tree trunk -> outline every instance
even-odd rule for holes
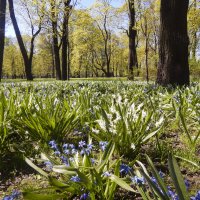
[[[148,84],[149,81],[149,66],[148,62],[149,50],[149,41],[148,26],[147,18],[145,15],[144,19],[145,27],[144,33],[145,37],[145,59],[146,73],[146,80]]]
[[[51,3],[51,12],[52,10],[51,14],[52,20],[51,18],[53,37],[53,47],[55,63],[56,73],[56,78],[57,80],[61,80],[61,76],[60,61],[59,49],[58,38],[57,21],[57,17],[55,11],[55,3],[57,2],[53,1]]]
[[[55,78],[55,59],[54,52],[53,45],[51,45],[51,50],[52,64],[52,78]]]
[[[191,55],[193,60],[196,61],[196,52],[198,44],[198,39],[197,34],[198,30],[193,30],[192,35],[192,39],[190,40],[192,40],[191,44],[192,42],[191,47]],[[194,0],[194,6],[195,12],[197,9],[197,2],[198,1]]]
[[[187,30],[187,14],[188,10],[189,0],[161,0],[161,7],[160,12],[161,16],[160,35],[159,61],[158,71],[157,76],[157,83],[164,86],[169,84],[176,85],[189,85],[189,73],[188,54],[188,50],[189,40]]]
[[[1,0],[0,3],[0,82],[1,80],[2,75],[3,61],[4,54],[5,38],[5,27],[6,11],[6,0]]]
[[[136,40],[137,32],[138,31],[134,30],[135,24],[135,9],[134,0],[130,0],[128,1],[129,13],[129,29],[128,33],[129,41],[129,51],[128,64],[129,74],[128,76],[129,80],[134,80],[134,76],[133,71],[134,67],[138,68],[137,54],[136,49]]]
[[[15,32],[17,38],[21,53],[22,53],[23,61],[24,59],[25,71],[27,80],[33,80],[32,71],[32,67],[29,61],[29,60],[28,56],[27,51],[23,42],[23,40],[19,29],[15,15],[13,3],[13,0],[8,0],[9,4],[9,9],[10,15],[13,25]]]
[[[68,0],[64,2],[64,10],[63,25],[62,42],[62,80],[68,80],[69,75],[68,77],[69,65],[68,59],[69,43],[69,18],[70,10],[71,8],[69,4],[70,4],[71,0]]]

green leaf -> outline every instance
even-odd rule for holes
[[[60,188],[66,188],[70,186],[66,184],[59,181],[55,178],[51,177],[49,177],[49,181],[50,185]]]
[[[40,168],[35,165],[31,160],[25,157],[25,160],[27,164],[37,171],[37,172],[46,177],[48,177],[48,174]]]
[[[200,166],[196,163],[192,161],[185,158],[179,156],[175,156],[175,157],[180,159],[186,162],[191,164],[199,169],[200,169]]]
[[[146,156],[148,163],[150,166],[151,167],[151,171],[153,175],[156,179],[158,183],[158,184],[160,187],[163,193],[167,198],[165,199],[169,199],[170,200],[170,199],[167,194],[168,190],[167,187],[157,171],[153,163],[149,157],[147,156]]]
[[[132,192],[137,193],[132,187],[131,189],[131,186],[127,184],[127,183],[117,176],[116,175],[112,175],[108,177],[108,178],[117,184],[124,189]]]
[[[76,175],[77,173],[77,169],[72,167],[68,167],[64,165],[54,165],[52,170],[55,172],[62,174],[69,175]]]
[[[175,187],[176,191],[178,195],[181,200],[189,200],[188,192],[187,192],[184,180],[181,173],[176,160],[172,154],[170,154],[168,159],[169,171]]]

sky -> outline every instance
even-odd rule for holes
[[[93,3],[94,5],[95,0],[79,0],[80,4],[79,3],[78,7],[83,8],[89,8]],[[15,35],[12,25],[13,24],[6,26],[6,36],[9,37],[15,37]],[[125,0],[112,0],[111,4],[115,7],[118,7],[122,5]],[[19,24],[21,33],[23,33],[24,32],[22,24],[21,27],[19,22]],[[8,17],[10,16],[8,15],[7,15]]]

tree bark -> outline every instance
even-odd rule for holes
[[[3,61],[4,54],[5,38],[5,28],[6,12],[6,2],[8,1],[4,0],[0,0],[0,82],[1,80],[2,75]]]
[[[55,63],[56,73],[56,78],[57,80],[61,80],[61,75],[60,60],[59,49],[58,38],[57,21],[57,17],[55,11],[55,6],[56,2],[54,1],[52,1],[51,4],[51,17],[52,17],[51,21],[52,25],[53,39],[53,47]]]
[[[69,17],[71,8],[70,4],[71,0],[68,0],[64,2],[64,8],[63,25],[62,42],[62,80],[69,80],[69,63],[68,59],[69,43]]]
[[[134,80],[134,76],[133,71],[134,67],[138,68],[137,54],[136,49],[136,41],[137,31],[134,29],[135,25],[135,9],[134,0],[130,0],[128,1],[129,13],[129,29],[128,33],[129,43],[129,50],[128,65],[129,73],[128,77],[130,80]]]
[[[189,74],[188,53],[188,49],[189,41],[187,29],[187,14],[188,10],[189,0],[161,0],[161,6],[160,13],[161,17],[160,34],[159,60],[159,62],[157,77],[157,83],[161,85],[165,86],[169,84],[176,85],[189,85]]]
[[[196,52],[198,44],[198,38],[197,34],[198,30],[193,30],[192,35],[191,41],[192,39],[191,46],[191,55],[193,60],[196,61]],[[198,1],[194,0],[194,6],[193,4],[194,7],[195,12],[197,9],[197,2]]]
[[[33,80],[32,71],[32,67],[28,57],[27,51],[23,42],[23,40],[19,29],[15,15],[13,3],[13,0],[8,0],[9,4],[9,9],[10,15],[13,25],[15,32],[17,38],[21,53],[22,53],[23,61],[24,59],[25,71],[27,80]]]

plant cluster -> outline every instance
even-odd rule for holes
[[[187,191],[183,186],[177,191],[177,185],[185,183],[182,177],[177,184],[173,178],[176,174],[181,177],[177,164],[174,157],[169,157],[169,171],[174,184],[167,181],[167,185],[162,181],[149,158],[146,168],[142,163],[146,163],[143,154],[147,154],[153,159],[157,157],[161,166],[166,161],[169,150],[182,160],[185,166],[192,165],[194,169],[199,169],[199,160],[198,155],[200,132],[199,126],[200,106],[200,87],[198,83],[186,88],[164,88],[153,85],[147,85],[140,83],[110,81],[100,82],[96,81],[78,82],[69,82],[71,83],[55,82],[20,83],[0,84],[1,95],[0,112],[0,160],[0,170],[11,164],[10,155],[25,157],[28,164],[42,174],[49,182],[49,187],[32,192],[28,190],[22,192],[25,199],[42,199],[44,195],[46,199],[78,198],[83,199],[114,199],[120,188],[124,191],[129,191],[136,199],[139,194],[145,199],[169,199],[173,196],[181,198],[180,193]],[[170,139],[171,133],[175,133],[176,138]],[[193,198],[198,200],[198,193]],[[150,175],[146,172],[150,169]],[[192,195],[195,191],[190,191]]]

